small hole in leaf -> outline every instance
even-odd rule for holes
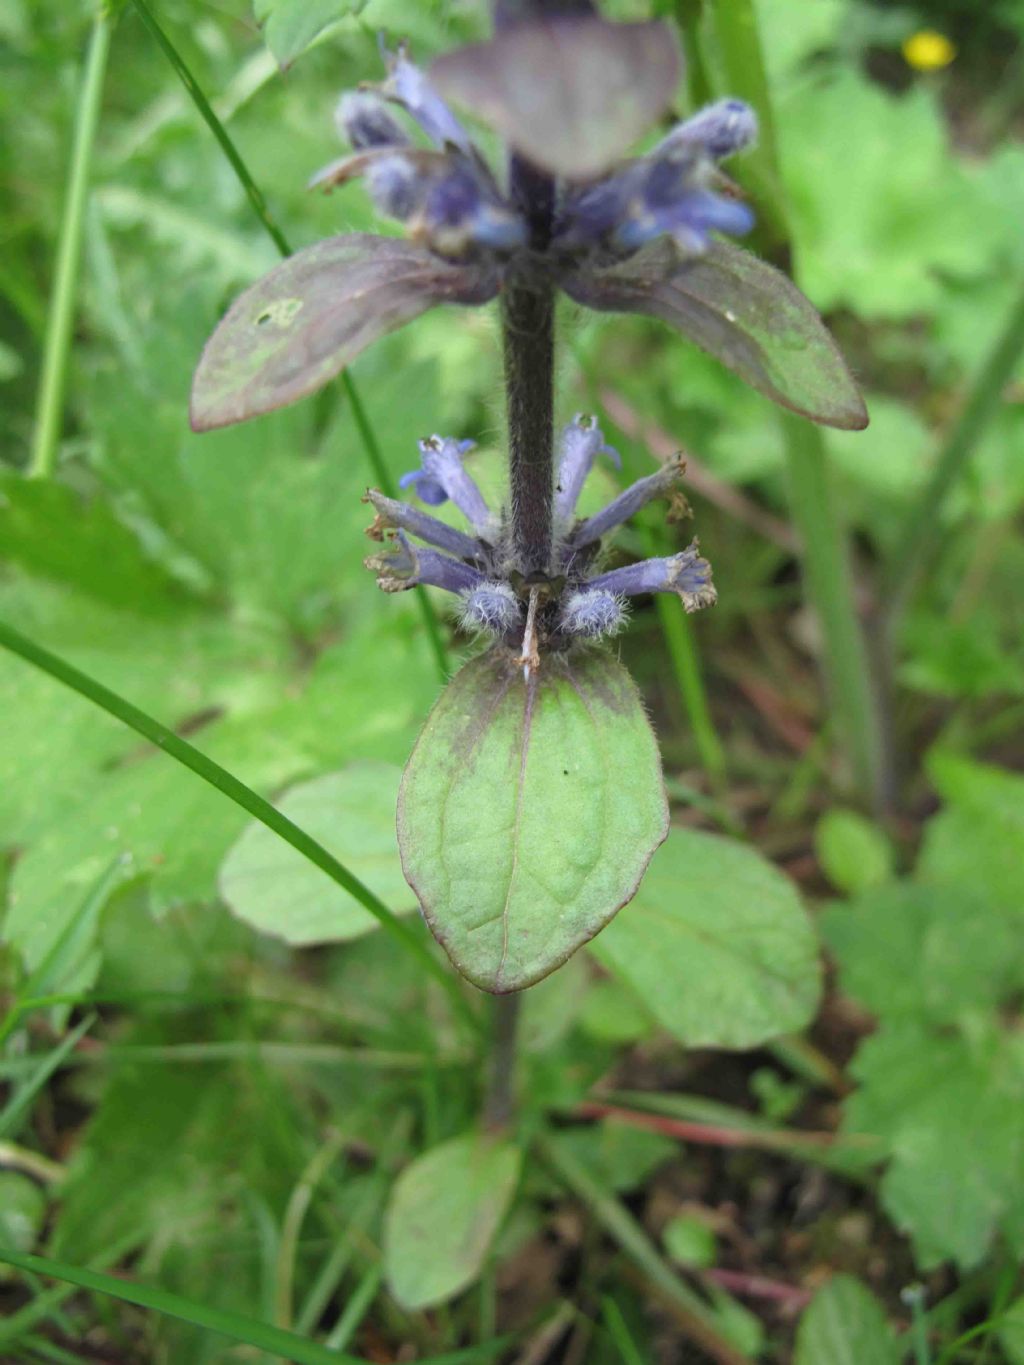
[[[271,321],[273,315],[270,310],[266,310],[257,317],[256,322],[257,326],[262,326]]]

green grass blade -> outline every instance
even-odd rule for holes
[[[59,237],[56,269],[47,323],[45,346],[37,403],[35,432],[28,474],[41,479],[53,474],[60,434],[81,256],[85,207],[111,34],[111,19],[101,4],[94,19],[75,117],[75,133],[67,191]]]
[[[892,783],[886,758],[881,710],[869,659],[865,634],[857,610],[846,526],[841,515],[829,459],[820,430],[801,419],[785,413],[781,418],[786,439],[787,477],[792,515],[800,536],[805,593],[819,621],[823,638],[825,679],[832,697],[836,737],[862,799],[877,811],[885,810],[890,803]]]
[[[211,1307],[174,1293],[44,1257],[19,1253],[0,1246],[0,1261],[30,1274],[43,1275],[187,1322],[281,1357],[295,1365],[366,1365],[361,1359],[310,1341],[296,1334],[239,1314]],[[512,1338],[504,1337],[479,1346],[424,1359],[421,1365],[472,1365],[472,1362],[490,1360],[508,1347]]]
[[[875,686],[863,628],[857,609],[846,527],[840,514],[823,437],[818,428],[789,414],[780,414],[785,440],[792,516],[800,537],[805,594],[819,621],[823,639],[825,672],[835,718],[834,733],[862,800],[882,814],[891,806],[893,781],[884,735],[880,688]],[[773,242],[783,255],[793,254],[777,151],[770,87],[763,59],[754,0],[710,0],[706,16],[716,43],[723,88],[716,93],[744,98],[756,109],[760,123],[759,143],[746,162],[760,218]]]
[[[0,1261],[26,1272],[44,1275],[148,1309],[173,1317],[280,1356],[299,1365],[360,1365],[356,1358],[334,1351],[284,1330],[237,1314],[212,1307],[155,1287],[132,1283],[103,1273],[38,1256],[19,1253],[0,1247]]]
[[[622,1312],[615,1300],[610,1296],[603,1296],[601,1300],[602,1317],[606,1328],[618,1352],[623,1365],[645,1365],[644,1357],[633,1340]]]
[[[695,745],[712,790],[720,796],[726,784],[726,755],[711,715],[694,628],[680,600],[669,594],[657,594],[656,607],[674,673],[692,730]]]
[[[735,1348],[720,1332],[711,1309],[668,1265],[641,1226],[618,1200],[606,1192],[566,1149],[543,1134],[536,1139],[541,1155],[558,1177],[590,1210],[598,1222],[639,1269],[648,1283],[675,1312],[692,1338],[702,1346],[719,1365],[750,1365],[749,1357]]]
[[[276,833],[358,901],[380,924],[416,958],[422,968],[442,986],[457,1014],[475,1029],[482,1027],[455,979],[403,922],[376,895],[325,848],[244,783],[151,716],[78,669],[28,639],[7,624],[0,621],[0,647],[6,648],[126,724]]]
[[[73,968],[83,945],[82,940],[90,937],[90,929],[113,888],[124,872],[125,862],[119,855],[100,875],[40,963],[21,985],[16,998],[0,1026],[0,1047],[4,1043],[25,1013],[41,1004],[76,1003],[78,997],[72,994],[62,999],[59,992],[61,983]]]
[[[12,1132],[36,1096],[95,1020],[95,1015],[90,1015],[62,1040],[60,1044],[42,1058],[39,1065],[20,1088],[16,1090],[0,1114],[0,1139]]]
[[[975,379],[961,413],[942,445],[931,477],[907,515],[901,532],[894,541],[896,549],[884,577],[881,599],[889,621],[898,619],[918,575],[925,567],[943,533],[942,524],[943,505],[977,447],[985,429],[998,410],[1004,389],[1012,379],[1024,348],[1024,291],[1022,287],[1015,299],[1001,331]]]
[[[365,1317],[382,1284],[384,1276],[383,1266],[379,1263],[370,1267],[359,1282],[348,1301],[344,1311],[329,1336],[327,1344],[336,1349],[342,1349],[347,1345]]]
[[[282,230],[273,219],[264,196],[248,169],[232,139],[182,57],[156,19],[147,0],[133,0],[136,10],[180,79],[197,110],[218,143],[232,168],[254,212],[281,255],[287,257],[292,249]],[[355,384],[348,372],[342,371],[341,381],[365,449],[366,456],[381,490],[389,497],[395,497],[395,489],[380,448]],[[446,683],[451,672],[439,621],[425,589],[419,586],[415,591],[427,637],[436,661],[441,681]]]

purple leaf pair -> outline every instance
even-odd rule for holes
[[[816,421],[848,429],[866,425],[864,405],[838,351],[811,305],[783,274],[711,234],[739,235],[751,228],[753,216],[718,170],[718,162],[749,145],[757,133],[754,112],[739,100],[722,100],[675,127],[644,156],[622,160],[631,145],[668,107],[680,73],[672,29],[660,23],[613,25],[595,17],[565,17],[512,23],[491,40],[445,55],[425,74],[399,50],[382,85],[342,97],[337,118],[354,150],[314,179],[326,189],[361,175],[379,211],[405,225],[410,242],[360,233],[330,238],[294,255],[239,298],[210,338],[195,376],[191,414],[195,430],[210,429],[265,413],[318,390],[374,340],[440,303],[477,305],[496,297],[508,277],[556,284],[576,302],[598,311],[642,313],[659,318],[714,355],[767,397]],[[532,239],[525,206],[516,204],[446,100],[462,104],[499,133],[516,155],[558,178],[553,229],[543,243]]]

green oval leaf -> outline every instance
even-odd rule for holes
[[[380,926],[356,900],[265,825],[254,821],[245,829],[224,860],[219,875],[219,892],[233,913],[261,932],[274,934],[293,946],[351,940]],[[291,788],[277,805],[284,814],[327,848],[387,904],[397,910],[415,908],[401,869],[395,834],[395,806],[402,771],[395,765],[366,760]]]
[[[388,1287],[398,1303],[408,1310],[418,1310],[446,1302],[472,1283],[480,1272],[513,1197],[520,1173],[521,1155],[519,1148],[508,1142],[475,1133],[454,1138],[418,1157],[402,1172],[393,1187],[384,1225],[384,1258]]]
[[[768,1038],[799,1029],[813,1016],[821,988],[816,936],[793,883],[755,851],[737,842],[698,831],[674,828],[657,854],[633,904],[590,949],[608,970],[632,987],[662,1027],[688,1047],[750,1048]]]
[[[673,244],[664,238],[619,265],[605,270],[568,275],[561,283],[574,300],[597,311],[641,313],[660,318],[738,374],[740,378],[773,401],[816,422],[841,429],[862,430],[869,422],[861,395],[835,343],[814,307],[784,274],[744,250],[723,242],[714,243],[705,255],[681,262]]]
[[[348,234],[323,240],[289,258],[242,294],[234,303],[206,344],[194,378],[190,414],[194,431],[209,430],[267,413],[314,392],[349,364],[375,339],[401,326],[437,303],[480,303],[492,298],[498,286],[483,267],[452,265],[412,243],[366,234]]]
[[[266,44],[283,71],[300,55],[330,26],[345,16],[358,14],[365,6],[366,0],[254,0],[254,14],[257,24],[262,28]]]
[[[902,1357],[881,1306],[866,1287],[850,1275],[836,1275],[820,1290],[801,1319],[796,1344],[796,1365],[882,1365],[894,1365]]]
[[[569,660],[547,657],[528,685],[508,650],[495,649],[467,664],[450,683],[433,710],[407,766],[399,800],[399,839],[405,873],[420,899],[427,922],[459,971],[480,988],[497,993],[519,990],[547,976],[594,935],[631,899],[654,850],[666,835],[667,811],[656,743],[630,676],[614,658],[599,651]]]
[[[680,72],[680,56],[672,28],[661,22],[611,24],[597,18],[563,17],[514,24],[489,41],[446,53],[432,64],[430,74],[442,94],[471,110],[534,164],[558,175],[586,180],[609,169],[651,125],[671,101]]]

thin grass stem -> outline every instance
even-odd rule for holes
[[[101,3],[94,18],[75,117],[75,132],[67,189],[59,237],[54,283],[50,301],[40,382],[38,393],[33,447],[28,468],[29,477],[50,478],[54,472],[63,419],[64,400],[81,261],[86,203],[110,43],[112,20]]]
[[[908,513],[900,533],[893,541],[896,547],[884,575],[880,597],[888,623],[896,622],[904,609],[917,579],[929,562],[943,534],[942,516],[947,498],[964,472],[986,429],[1000,407],[1003,392],[1013,376],[1024,349],[1024,287],[1019,288],[1003,326],[976,377],[959,416],[941,446],[930,479]]]
[[[365,1365],[360,1359],[308,1340],[294,1333],[240,1314],[216,1308],[171,1292],[48,1258],[24,1254],[0,1246],[0,1261],[30,1274],[39,1274],[181,1320],[301,1365]],[[422,1365],[469,1365],[473,1362],[492,1359],[508,1347],[510,1338],[504,1337],[476,1347],[426,1359]]]
[[[824,439],[818,428],[789,414],[782,414],[792,515],[801,543],[805,592],[820,626],[824,669],[834,714],[833,730],[861,800],[880,814],[891,807],[894,785],[884,723],[881,688],[875,686],[865,635],[856,602],[847,531],[839,509]],[[754,0],[711,0],[707,15],[715,41],[722,89],[718,93],[743,97],[755,107],[760,121],[760,140],[744,163],[762,220],[781,255],[791,257],[793,245],[779,165],[770,88],[763,60]]]
[[[566,1149],[544,1133],[536,1139],[541,1157],[573,1194],[585,1204],[600,1224],[638,1268],[651,1288],[672,1308],[690,1336],[720,1365],[749,1365],[749,1358],[724,1337],[708,1304],[677,1275],[659,1253],[645,1231],[621,1203],[603,1189]]]
[[[820,430],[801,419],[786,414],[781,418],[786,435],[787,469],[791,511],[801,539],[803,572],[807,596],[816,614],[821,632],[823,666],[833,706],[833,728],[861,798],[878,812],[889,808],[893,786],[884,740],[884,728],[868,654],[865,633],[858,614],[845,525],[840,513],[832,471]]]
[[[282,257],[292,255],[292,249],[284,233],[272,216],[265,197],[247,167],[232,139],[181,55],[157,20],[146,0],[133,0],[136,11],[175,71],[200,115],[210,130],[232,168],[254,213]],[[369,463],[382,490],[388,497],[394,497],[395,489],[378,441],[354,381],[348,371],[342,371],[341,381]],[[446,683],[452,672],[439,621],[433,605],[424,588],[416,587],[415,593],[428,641],[436,662],[441,681]]]
[[[6,648],[121,721],[187,768],[277,834],[357,900],[418,962],[424,971],[441,985],[458,1016],[477,1031],[481,1024],[456,981],[419,938],[369,888],[325,848],[244,783],[151,716],[89,676],[17,632],[7,624],[0,621],[0,647]]]
[[[656,608],[675,677],[690,725],[699,758],[713,792],[720,797],[726,786],[727,771],[725,750],[720,740],[712,718],[694,629],[680,601],[670,594],[657,594]]]

